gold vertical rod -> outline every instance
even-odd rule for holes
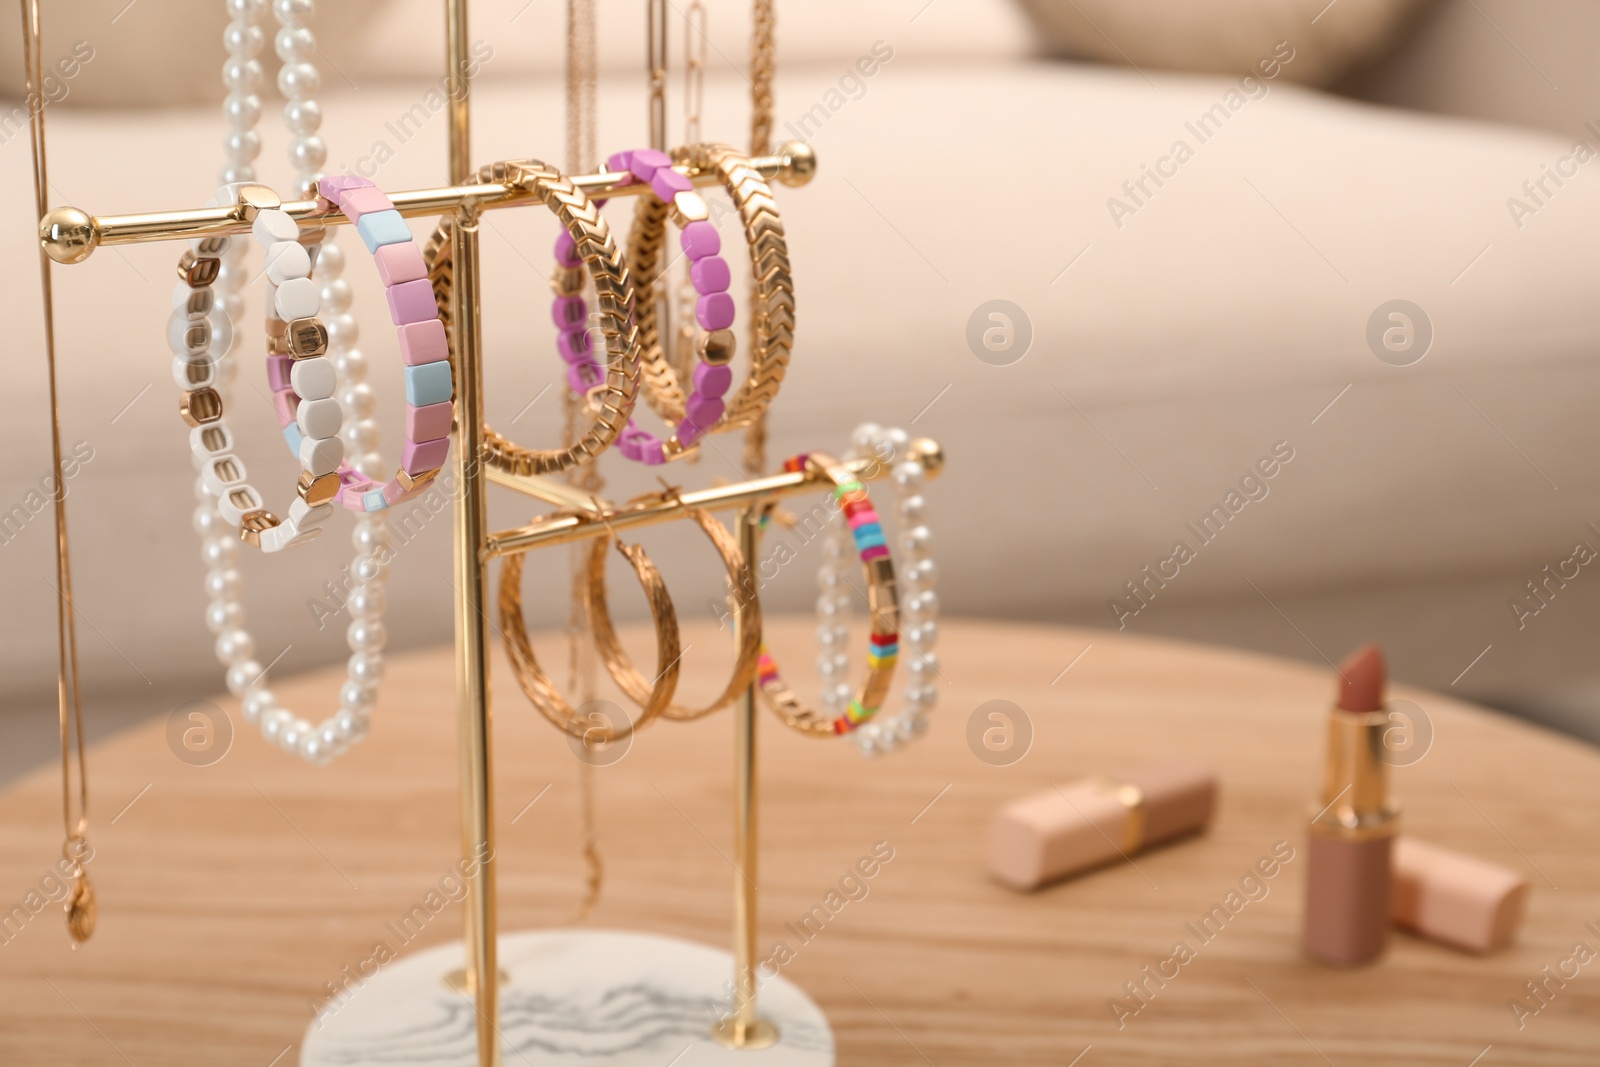
[[[722,1021],[712,1035],[720,1044],[737,1049],[760,1049],[774,1044],[779,1036],[775,1027],[758,1016],[756,975],[759,904],[759,812],[757,746],[757,685],[752,682],[735,707],[734,912],[733,916],[735,1005],[733,1017]],[[741,550],[747,560],[754,561],[759,550],[759,504],[739,510],[735,521]],[[744,625],[742,611],[736,614],[736,628]],[[747,591],[733,590],[733,597],[750,595]]]
[[[758,908],[758,819],[756,731],[756,689],[753,682],[739,700],[735,718],[735,862],[738,869],[735,886],[734,929],[734,952],[738,978],[736,985],[738,996],[736,1024],[739,1031],[746,1031],[756,1017],[755,967]],[[742,509],[737,515],[741,551],[752,566],[759,548],[757,524],[751,511]]]
[[[452,322],[456,357],[457,447],[451,464],[460,488],[454,501],[454,541],[456,658],[463,852],[478,861],[476,876],[469,880],[465,912],[466,975],[476,1003],[476,1040],[479,1067],[499,1067],[501,1060],[498,1019],[497,909],[493,811],[493,779],[490,746],[492,719],[489,684],[486,552],[486,487],[482,463],[483,390],[479,306],[480,281],[477,214],[469,209],[461,212],[454,227],[452,255],[456,270]],[[470,173],[470,82],[467,76],[469,46],[467,0],[446,0],[448,66],[459,90],[451,99],[448,143],[450,180],[460,184]]]
[[[458,86],[458,91],[450,96],[448,135],[449,180],[452,185],[465,184],[472,173],[470,142],[471,137],[468,20],[466,0],[445,0],[447,27],[447,56],[449,83]]]

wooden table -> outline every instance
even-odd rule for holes
[[[810,992],[835,1025],[841,1064],[1139,1064],[1590,1065],[1600,1062],[1600,959],[1590,963],[1519,1030],[1507,1004],[1582,941],[1600,951],[1600,752],[1443,696],[1400,690],[1430,715],[1436,736],[1426,757],[1395,774],[1410,832],[1523,870],[1535,887],[1519,945],[1486,959],[1400,936],[1381,966],[1343,974],[1308,964],[1297,952],[1305,808],[1315,789],[1331,672],[1245,654],[1134,637],[988,622],[949,622],[942,641],[944,685],[935,731],[918,748],[866,763],[849,746],[804,739],[763,717],[763,945],[783,938],[797,955],[782,971]],[[312,770],[273,752],[242,723],[230,753],[210,766],[187,766],[169,750],[165,722],[152,722],[93,751],[100,932],[72,953],[53,907],[0,947],[0,1064],[287,1066],[324,984],[396,938],[391,925],[434,891],[459,852],[451,653],[444,649],[394,658],[373,737],[331,769]],[[620,762],[597,772],[607,888],[591,924],[672,934],[727,946],[730,926],[731,723],[726,715],[693,725],[652,727]],[[1212,763],[1224,781],[1219,813],[1210,835],[1027,897],[990,884],[980,863],[985,826],[1001,801],[1058,782],[1172,753]],[[502,920],[508,930],[560,923],[579,895],[575,763],[561,739],[528,709],[504,668],[496,678]],[[0,795],[0,899],[8,910],[46,873],[59,845],[58,789],[52,768]],[[1107,1003],[1190,934],[1186,929],[1282,839],[1298,849],[1279,877],[1119,1030]],[[968,715],[993,698],[1015,702],[1033,722],[1032,748],[1010,767],[982,763],[967,746]],[[894,859],[807,944],[784,925],[810,910],[880,841]],[[772,642],[798,664],[811,659],[808,622],[773,622]],[[326,714],[331,674],[279,687],[286,701]],[[411,944],[437,945],[459,935],[460,905],[447,903]],[[687,634],[697,656],[726,641],[709,630]],[[718,661],[691,667],[709,692]]]

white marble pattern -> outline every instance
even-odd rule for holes
[[[766,1067],[833,1067],[834,1035],[818,1007],[797,987],[779,974],[760,989],[761,1015],[779,1028],[781,1039],[768,1050],[733,1052],[710,1041],[709,1030],[730,1006],[731,957],[725,952],[678,939],[624,931],[560,930],[506,934],[500,941],[500,971],[509,979],[502,984],[500,1025],[505,1065],[537,1064],[541,1067],[711,1067],[736,1063]],[[476,1066],[473,1003],[444,984],[443,975],[461,965],[461,947],[452,944],[407,956],[381,967],[372,977],[329,1006],[308,1029],[301,1050],[301,1067]]]

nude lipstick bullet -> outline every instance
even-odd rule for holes
[[[1383,708],[1387,669],[1380,649],[1371,644],[1348,657],[1340,667],[1339,701],[1329,715],[1323,796],[1310,822],[1306,903],[1303,944],[1306,952],[1316,960],[1338,966],[1357,966],[1380,957],[1386,946],[1390,927],[1393,843],[1399,827],[1398,812],[1388,798],[1387,766],[1383,759],[1383,734],[1389,723]]]

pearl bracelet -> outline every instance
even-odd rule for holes
[[[346,636],[352,652],[338,712],[320,724],[312,724],[278,705],[266,681],[266,669],[255,658],[255,641],[247,629],[241,594],[241,576],[236,568],[238,537],[225,535],[232,522],[221,510],[222,504],[205,472],[214,452],[225,453],[232,448],[222,395],[235,371],[228,351],[214,340],[222,331],[231,335],[229,304],[237,304],[236,292],[244,277],[240,246],[230,246],[225,237],[200,240],[192,250],[222,262],[213,277],[222,297],[214,303],[220,330],[213,333],[212,370],[218,395],[216,419],[190,432],[207,447],[195,447],[197,507],[193,526],[202,539],[202,556],[208,567],[204,585],[209,598],[205,617],[208,628],[216,635],[215,654],[226,668],[225,685],[240,701],[244,719],[259,726],[266,739],[313,764],[326,763],[366,735],[377,682],[382,673],[383,595],[377,554],[387,543],[386,531],[359,523],[352,539],[359,553],[355,567],[362,579],[344,603],[353,617]],[[319,265],[339,262],[338,249],[330,244],[317,258]],[[195,262],[186,254],[185,263],[194,268]]]
[[[240,699],[244,720],[259,727],[266,740],[312,764],[324,764],[366,736],[383,668],[384,572],[390,536],[378,516],[360,516],[350,539],[357,553],[349,568],[342,608],[351,618],[345,634],[350,654],[336,712],[316,725],[277,703],[249,632],[236,564],[239,538],[232,536],[203,477],[197,477],[194,528],[201,537],[207,595],[206,625],[215,636],[214,654],[226,669],[227,689]],[[350,290],[341,277],[344,255],[329,233],[309,249],[329,335],[328,353],[339,378],[338,400],[346,415],[342,434],[353,462],[362,469],[376,466],[377,427],[370,418],[371,395],[364,356],[354,345],[359,329],[349,310]],[[230,57],[222,72],[228,95],[222,108],[230,129],[223,182],[252,182],[256,177],[250,163],[259,151],[261,65],[255,57],[264,42],[258,20],[268,6],[265,0],[226,0],[232,20],[222,35]],[[277,81],[288,97],[283,116],[291,134],[289,154],[302,186],[321,165],[325,149],[315,133],[321,112],[312,96],[317,79],[310,57],[317,51],[309,28],[312,0],[282,0],[273,7],[281,27],[275,43],[284,65]],[[228,331],[243,311],[239,290],[248,276],[243,264],[245,244],[215,238],[190,250],[222,259],[215,283],[215,328]],[[225,408],[237,368],[225,345],[213,342],[215,386]],[[205,429],[213,438],[228,434],[226,414]]]
[[[885,752],[925,732],[938,695],[934,683],[940,668],[935,648],[938,635],[937,569],[932,557],[933,535],[925,523],[926,505],[923,494],[929,467],[937,463],[937,454],[910,439],[906,431],[867,423],[854,432],[852,458],[870,458],[895,463],[891,471],[901,520],[899,545],[900,633],[909,678],[897,712],[879,715],[856,732],[855,739],[864,756]],[[819,570],[818,638],[821,649],[818,665],[824,681],[824,705],[834,710],[844,706],[851,693],[843,678],[850,665],[843,650],[849,635],[843,623],[851,600],[839,563],[844,554],[843,523],[832,523],[822,540],[825,562]]]

